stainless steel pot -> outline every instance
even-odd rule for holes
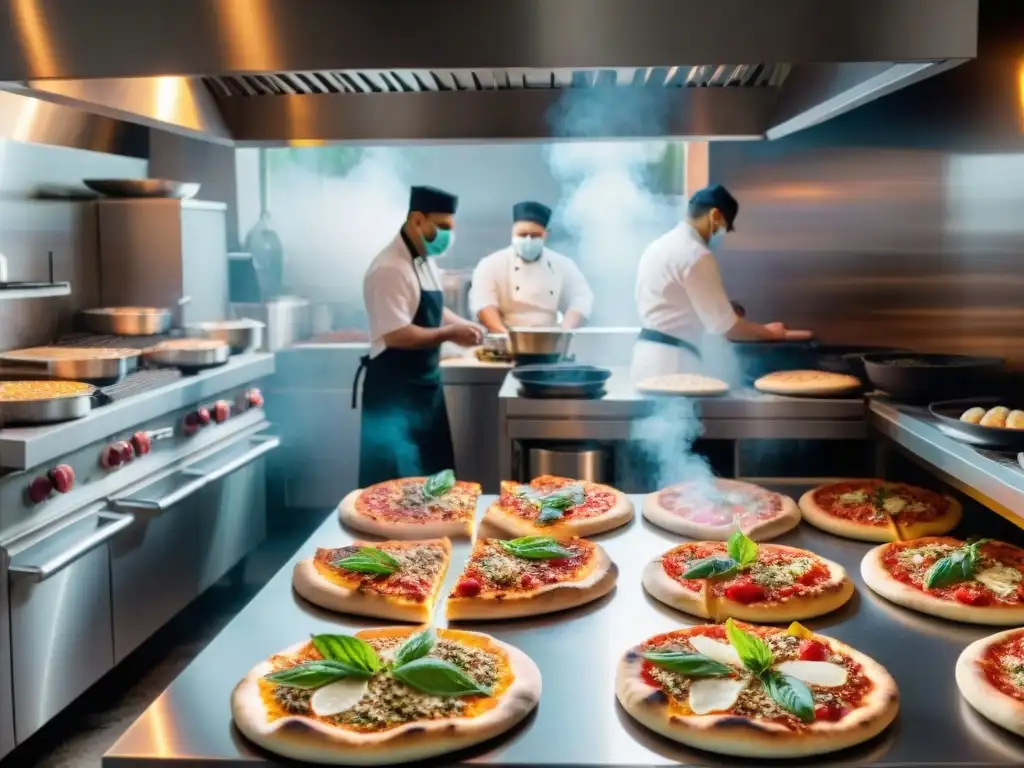
[[[11,351],[0,354],[0,360],[8,367],[24,368],[32,371],[34,375],[44,375],[50,378],[72,381],[78,381],[105,386],[115,383],[137,369],[140,355],[139,350],[110,348],[38,347]]]
[[[146,307],[109,307],[83,310],[80,314],[81,319],[87,329],[95,333],[125,336],[144,336],[164,334],[172,327],[172,313],[169,309]]]
[[[509,341],[513,355],[557,355],[561,357],[566,355],[575,332],[558,328],[534,328],[514,327],[509,329]]]
[[[12,424],[48,424],[78,419],[89,414],[95,402],[95,388],[82,382],[78,390],[64,394],[36,398],[28,397],[20,397],[16,399],[4,399],[4,389],[12,387],[31,386],[40,382],[30,381],[0,381],[0,427]],[[74,382],[62,382],[69,385]]]
[[[142,354],[144,360],[156,366],[177,368],[185,372],[193,372],[226,364],[230,355],[230,348],[226,342],[212,339],[175,339],[166,341],[144,350]]]
[[[248,319],[216,321],[186,324],[185,327],[186,334],[191,337],[211,339],[221,341],[228,344],[231,354],[240,354],[257,350],[263,346],[263,332],[265,324],[256,320]]]

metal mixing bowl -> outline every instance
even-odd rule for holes
[[[562,358],[567,355],[571,341],[574,335],[574,331],[557,328],[532,328],[514,327],[509,329],[509,339],[513,355],[557,355]]]

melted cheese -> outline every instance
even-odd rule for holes
[[[738,667],[743,666],[739,656],[735,649],[730,644],[715,640],[703,635],[697,635],[689,638],[691,645],[700,653],[718,662]]]
[[[321,687],[314,692],[310,700],[310,706],[315,715],[324,717],[338,714],[351,708],[359,703],[368,690],[368,681],[364,679],[346,678]]]
[[[689,695],[689,706],[695,714],[701,715],[730,709],[735,703],[741,692],[747,685],[747,681],[722,678],[706,678],[695,680],[691,685]]]
[[[829,662],[794,660],[776,665],[775,670],[798,679],[808,684],[826,687],[836,687],[844,685],[847,679],[847,670],[843,667]]]
[[[1000,597],[1005,598],[1014,594],[1021,580],[1021,574],[1017,569],[1005,566],[997,565],[983,570],[975,574],[974,578]]]
[[[868,495],[866,491],[860,490],[845,493],[839,496],[839,503],[846,505],[854,505],[864,503],[868,501]]]
[[[905,499],[895,496],[888,496],[883,503],[883,507],[886,512],[891,515],[898,515],[905,509],[908,503]]]
[[[756,583],[766,587],[773,588],[793,585],[797,579],[813,567],[813,560],[808,557],[797,557],[790,561],[770,564],[756,563],[750,568],[751,579]]]

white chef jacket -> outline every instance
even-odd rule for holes
[[[400,233],[373,259],[366,272],[363,281],[364,302],[369,319],[371,348],[370,353],[371,358],[380,354],[386,347],[383,336],[411,324],[419,305],[422,290],[442,291],[439,272],[431,259],[424,257],[413,258]]]
[[[642,326],[685,340],[700,348],[704,334],[722,335],[731,329],[737,318],[724,289],[715,259],[703,238],[690,224],[683,222],[648,246],[639,260],[635,296]],[[651,376],[700,370],[699,360],[688,350],[653,342],[638,340],[634,348],[631,376],[635,382]]]
[[[542,327],[556,325],[558,311],[578,310],[585,318],[590,316],[593,306],[593,294],[578,266],[568,257],[546,248],[535,262],[528,262],[520,258],[511,245],[481,259],[474,270],[470,292],[470,308],[475,317],[482,309],[493,306],[498,309],[506,326]]]

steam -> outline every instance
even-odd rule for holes
[[[715,477],[705,458],[693,452],[693,443],[702,435],[703,430],[694,399],[681,397],[658,399],[651,415],[633,421],[630,433],[631,442],[645,462],[646,475],[652,491],[685,482],[704,484],[710,492]]]

